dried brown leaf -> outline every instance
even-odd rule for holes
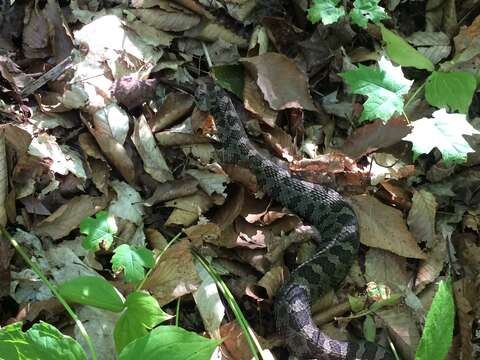
[[[353,207],[358,217],[360,229],[360,241],[364,244],[371,247],[376,247],[390,251],[400,256],[421,259],[426,259],[425,255],[418,246],[415,240],[406,225],[402,214],[400,211],[385,205],[372,196],[360,195],[349,198]]]
[[[188,240],[182,240],[168,249],[157,264],[150,276],[145,283],[144,288],[150,291],[154,297],[158,300],[160,307],[179,297],[190,293],[198,289],[201,281],[197,274],[190,251],[190,244]]]
[[[160,30],[167,31],[174,31],[176,32],[188,30],[200,23],[200,17],[194,14],[185,12],[180,12],[166,11],[158,9],[130,9],[129,11],[139,18],[142,21]]]
[[[426,243],[427,248],[431,248],[434,245],[436,237],[435,226],[435,220],[437,204],[435,197],[432,193],[422,189],[422,190],[414,192],[412,200],[412,206],[409,212],[407,220],[410,230],[418,243]]]
[[[264,98],[273,110],[282,110],[288,108],[301,108],[312,111],[317,111],[308,90],[308,80],[306,76],[299,68],[294,61],[283,55],[276,53],[266,53],[257,57],[244,58],[242,61],[255,79],[263,94]]]
[[[106,207],[109,199],[106,197],[94,197],[86,195],[81,195],[72,199],[66,204],[57,209],[54,213],[42,221],[33,228],[33,232],[39,236],[48,236],[55,240],[60,239],[68,235],[73,230],[78,228],[81,221],[87,217],[92,216],[99,211]]]
[[[364,155],[372,152],[378,149],[387,147],[397,143],[410,133],[412,128],[407,122],[404,117],[399,116],[397,117],[393,117],[389,122],[385,123],[378,121],[373,122],[356,129],[346,140],[342,150],[347,155],[356,159]]]
[[[169,180],[173,180],[172,174],[161,152],[157,145],[151,130],[144,116],[142,114],[134,124],[134,130],[132,136],[132,140],[136,147],[139,154],[143,161],[143,165],[146,172],[152,176],[152,178],[161,183],[163,183]]]
[[[175,92],[167,95],[159,109],[154,118],[149,122],[151,126],[153,132],[157,132],[166,128],[181,119],[188,115],[192,110],[194,106],[194,100],[192,96],[188,94],[181,93]]]
[[[388,287],[396,292],[403,292],[408,287],[408,283],[411,276],[407,271],[407,263],[406,259],[390,252],[379,249],[372,248],[367,251],[365,262],[365,277],[368,282],[373,282],[388,285]]]

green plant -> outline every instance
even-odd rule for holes
[[[355,24],[363,28],[367,27],[369,21],[376,23],[389,18],[384,8],[378,5],[381,0],[355,0],[348,15],[351,21]],[[331,24],[337,22],[342,16],[346,15],[346,11],[343,5],[339,5],[340,0],[313,0],[311,6],[308,10],[308,18],[312,23],[316,23],[320,21],[325,25]]]

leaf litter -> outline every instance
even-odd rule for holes
[[[218,83],[238,96],[235,102],[248,133],[264,154],[300,178],[341,189],[359,217],[362,251],[343,287],[320,301],[323,329],[342,338],[363,326],[364,336],[385,337],[385,328],[401,359],[413,359],[418,345],[429,342],[421,337],[423,327],[434,327],[433,320],[425,320],[434,295],[450,307],[449,291],[455,299],[457,325],[447,359],[475,359],[480,352],[474,326],[478,313],[479,206],[479,100],[476,92],[480,54],[478,1],[440,3],[434,8],[415,1],[313,1],[309,11],[302,2],[235,1],[215,2],[182,0],[134,1],[131,6],[75,1],[68,4],[14,2],[13,14],[0,29],[0,167],[0,219],[55,284],[80,275],[102,276],[128,296],[132,285],[148,274],[144,287],[171,316],[181,299],[177,320],[181,327],[225,341],[223,348],[234,359],[252,358],[238,323],[232,320],[208,274],[194,262],[190,248],[199,249],[222,274],[265,349],[264,358],[284,356],[273,325],[272,299],[292,268],[310,255],[321,235],[259,190],[253,175],[247,168],[215,163],[214,119],[198,112],[192,94],[194,79],[212,73]],[[45,320],[57,325],[68,317],[52,303],[51,293],[5,242],[0,243],[1,326],[14,320]],[[110,335],[117,318],[79,308],[79,317],[88,321],[100,359],[111,359],[115,346]],[[346,298],[365,295],[371,289],[401,296],[401,301],[357,318]],[[367,311],[377,303],[369,300],[361,311]],[[115,226],[95,225],[113,218]],[[180,233],[180,239],[168,246],[169,239]],[[163,252],[155,265],[151,256]],[[89,253],[80,244],[92,246]],[[60,72],[50,71],[56,64]]]

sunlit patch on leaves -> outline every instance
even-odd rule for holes
[[[439,359],[445,359],[452,342],[455,316],[455,306],[453,298],[451,279],[446,282],[441,280],[438,288],[427,316],[423,333],[415,356],[415,360]]]
[[[413,122],[413,128],[412,133],[403,138],[404,140],[412,142],[413,155],[414,161],[419,155],[429,153],[435,146],[442,154],[443,160],[447,163],[461,163],[467,161],[467,154],[474,151],[463,136],[466,135],[480,134],[480,132],[473,128],[467,121],[465,115],[461,114],[448,114],[445,109],[441,109],[433,113],[433,118],[423,118]]]
[[[316,23],[320,21],[325,25],[331,24],[336,22],[339,18],[346,14],[343,6],[338,6],[341,0],[314,0],[311,7],[308,9],[308,13],[307,17],[312,23]]]
[[[386,122],[396,113],[402,113],[404,104],[403,95],[407,94],[413,82],[404,77],[401,67],[396,67],[383,56],[378,63],[379,69],[364,66],[360,64],[358,69],[341,73],[339,74],[346,82],[350,86],[353,93],[368,96],[367,100],[364,104],[364,109],[359,120],[361,122],[379,118]]]
[[[108,249],[111,245],[113,241],[113,237],[118,231],[114,217],[105,211],[102,211],[97,213],[95,218],[89,217],[81,221],[80,228],[81,233],[87,235],[82,244],[85,249],[95,251],[101,249]]]
[[[452,111],[459,111],[460,113],[467,114],[470,105],[477,85],[475,77],[473,74],[466,72],[439,72],[435,71],[427,78],[425,89],[425,99],[433,106],[440,107],[446,107]]]
[[[114,254],[111,260],[112,264],[112,270],[116,272],[123,271],[126,282],[134,283],[142,280],[145,275],[145,268],[149,268],[153,267],[155,262],[152,251],[146,248],[132,248],[127,244],[123,244],[114,249]]]
[[[376,23],[389,18],[389,16],[385,13],[385,9],[377,4],[381,1],[379,0],[356,0],[353,4],[354,7],[349,14],[351,19],[353,23],[363,28],[367,28],[368,21],[370,20],[375,23]]]
[[[22,323],[18,322],[7,326],[0,330],[0,359],[22,359],[79,360],[85,360],[88,358],[79,343],[69,336],[64,335],[52,325],[42,322],[35,324],[26,332],[22,332]]]

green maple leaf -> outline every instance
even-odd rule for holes
[[[81,221],[80,228],[81,233],[87,235],[82,244],[85,249],[96,251],[101,247],[103,249],[108,249],[111,245],[113,241],[113,237],[118,231],[114,217],[105,211],[101,211],[96,214],[96,218],[89,217]]]
[[[432,105],[438,107],[446,107],[453,111],[458,111],[465,114],[467,113],[477,86],[477,83],[474,75],[467,72],[440,72],[434,71],[427,79],[425,90],[425,96],[427,101]]]
[[[355,0],[353,5],[354,7],[349,14],[353,23],[363,28],[367,28],[368,20],[370,20],[375,23],[379,22],[382,20],[390,18],[385,12],[384,8],[378,5],[380,0]]]
[[[402,113],[404,104],[402,95],[407,94],[413,82],[405,78],[400,66],[396,67],[388,60],[383,56],[379,62],[379,68],[377,69],[360,65],[358,69],[341,73],[339,74],[346,82],[350,86],[353,93],[368,96],[368,100],[364,104],[364,109],[359,120],[361,122],[379,118],[386,122],[397,112]]]
[[[313,23],[317,23],[321,20],[324,25],[335,23],[339,18],[346,14],[343,6],[337,6],[340,0],[313,0],[311,7],[308,10],[307,18]]]
[[[402,140],[411,141],[414,161],[420,154],[429,153],[435,146],[442,154],[443,160],[447,163],[459,163],[467,161],[467,154],[474,151],[463,137],[463,135],[471,135],[480,133],[468,123],[464,114],[448,114],[444,108],[433,112],[433,118],[423,118],[413,122],[413,131]]]
[[[126,281],[132,283],[140,281],[144,278],[145,274],[144,268],[149,268],[153,267],[155,262],[152,251],[145,248],[133,248],[126,244],[118,246],[114,251],[114,254],[111,260],[112,264],[112,271],[119,272],[123,270]]]

